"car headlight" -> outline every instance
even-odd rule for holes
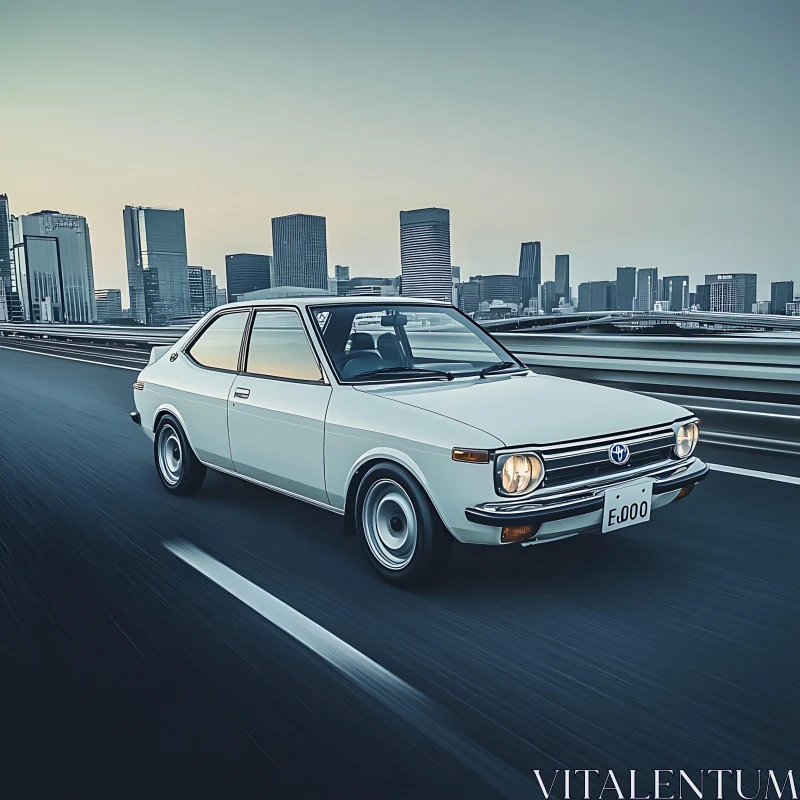
[[[498,483],[497,488],[499,493],[507,495],[517,495],[533,490],[540,484],[544,477],[544,467],[540,458],[535,454],[512,454],[498,457],[497,470]]]
[[[676,441],[673,450],[676,457],[681,459],[689,456],[693,451],[697,443],[699,431],[696,423],[693,422],[682,425],[677,432]]]

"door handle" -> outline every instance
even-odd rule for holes
[[[234,392],[234,398],[247,399],[250,394],[250,390],[247,388],[236,388]]]

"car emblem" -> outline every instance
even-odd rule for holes
[[[615,443],[609,447],[608,452],[609,460],[613,463],[620,466],[627,463],[631,454],[627,445],[620,443]]]

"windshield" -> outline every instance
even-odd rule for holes
[[[523,369],[523,365],[505,351],[479,327],[453,308],[406,304],[368,305],[352,305],[315,306],[311,312],[321,333],[322,341],[330,361],[341,380],[354,383],[424,379],[448,379],[468,375],[479,375],[487,370],[491,373]]]

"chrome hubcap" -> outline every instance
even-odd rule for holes
[[[158,458],[160,471],[165,481],[170,485],[176,485],[181,478],[183,465],[182,450],[180,438],[175,430],[171,425],[167,424],[160,428],[158,442]]]
[[[369,489],[363,504],[362,521],[368,546],[375,557],[384,567],[394,570],[402,569],[410,563],[416,548],[418,529],[417,518],[412,501],[404,489],[393,480],[386,479],[375,482]]]

